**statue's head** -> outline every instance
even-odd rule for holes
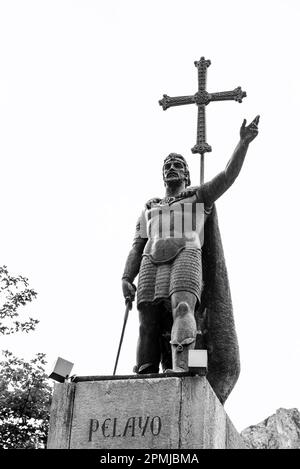
[[[191,183],[190,179],[190,175],[187,163],[185,159],[182,155],[175,153],[171,153],[164,159],[163,170],[163,178],[165,185],[172,184],[180,183],[181,181],[185,181],[185,187],[189,186]]]

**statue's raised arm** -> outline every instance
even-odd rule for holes
[[[201,194],[201,199],[204,200],[206,205],[210,206],[225,192],[229,189],[239,174],[244,162],[250,142],[254,140],[258,134],[258,125],[260,116],[258,115],[247,127],[245,118],[240,130],[240,140],[231,157],[224,171],[221,172],[210,181],[200,186],[199,191]]]

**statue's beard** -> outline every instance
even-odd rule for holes
[[[164,178],[164,181],[165,185],[173,186],[180,185],[186,179],[185,176],[177,174],[175,172],[168,175]]]

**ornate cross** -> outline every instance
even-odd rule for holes
[[[204,154],[207,152],[211,152],[212,148],[206,141],[206,131],[205,106],[212,101],[217,101],[234,100],[241,103],[243,98],[246,97],[246,92],[242,91],[241,87],[238,87],[231,91],[208,93],[206,90],[206,85],[207,69],[210,65],[211,61],[201,57],[200,61],[195,61],[194,63],[198,70],[198,92],[193,95],[186,96],[170,97],[164,93],[163,98],[158,102],[163,108],[163,110],[167,110],[169,107],[195,103],[198,107],[197,134],[197,138],[196,145],[191,149],[192,153],[197,153],[201,155],[200,176],[200,184],[204,183]]]

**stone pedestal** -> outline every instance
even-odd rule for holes
[[[115,449],[218,449],[245,448],[242,439],[232,424],[205,377],[188,376],[180,377],[165,377],[160,376],[141,379],[116,379],[112,380],[102,379],[98,381],[68,382],[55,385],[51,412],[48,448]]]

